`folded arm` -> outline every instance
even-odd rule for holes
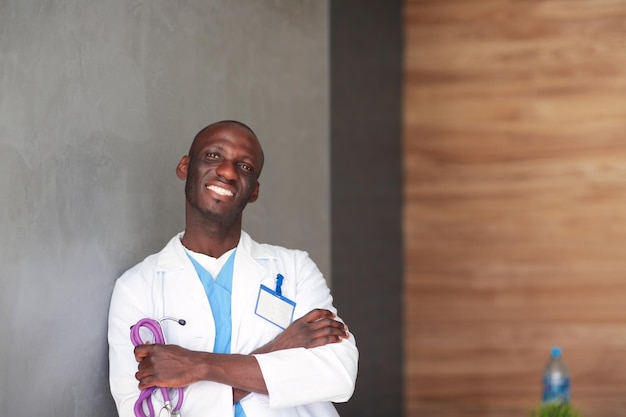
[[[314,309],[293,323],[273,340],[248,355],[232,354],[218,354],[188,350],[176,345],[140,345],[135,348],[135,358],[139,363],[138,370],[135,376],[139,382],[139,390],[152,386],[171,387],[186,386],[199,381],[212,381],[232,386],[235,402],[246,396],[250,392],[268,394],[267,386],[257,360],[253,355],[293,348],[312,348],[339,342],[349,336],[346,325],[335,319],[335,315],[327,309]]]
[[[347,326],[343,323],[335,319],[335,314],[325,309],[314,309],[293,323],[273,340],[265,345],[250,353],[255,354],[267,353],[285,349],[296,348],[300,347],[307,348],[312,348],[332,343],[337,343],[349,336]],[[233,401],[236,402],[240,400],[250,393],[249,391],[233,388]]]

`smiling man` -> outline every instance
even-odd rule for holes
[[[346,402],[352,395],[357,374],[358,352],[354,338],[337,316],[326,281],[306,252],[256,242],[242,230],[242,215],[247,204],[256,201],[259,195],[259,178],[264,162],[263,150],[257,137],[249,127],[237,121],[222,121],[207,126],[197,134],[187,155],[182,157],[176,169],[177,176],[185,182],[186,211],[185,230],[173,238],[162,251],[149,257],[125,273],[116,281],[109,313],[109,334],[110,386],[120,417],[150,415],[150,406],[158,412],[163,407],[187,417],[214,416],[309,416],[313,417],[338,416],[331,402]],[[143,334],[140,340],[131,340],[130,329],[146,317],[161,323],[152,333],[163,330],[166,345]],[[182,388],[165,392],[154,387]],[[162,397],[172,397],[170,405]]]

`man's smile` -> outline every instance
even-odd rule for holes
[[[206,189],[210,190],[222,196],[231,196],[229,197],[235,196],[233,192],[227,189],[220,187],[216,185],[208,185],[207,184]]]

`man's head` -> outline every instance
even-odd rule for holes
[[[263,150],[258,139],[253,131],[241,122],[227,120],[214,123],[201,130],[194,139],[188,154],[181,159],[176,170],[178,177],[186,181],[187,216],[197,216],[198,220],[210,220],[222,223],[230,223],[234,220],[241,220],[241,214],[247,203],[256,201],[259,194],[259,178],[264,162]]]

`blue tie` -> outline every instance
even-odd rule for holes
[[[203,286],[211,307],[215,323],[216,332],[213,353],[230,353],[231,347],[232,324],[231,315],[231,304],[232,284],[234,261],[236,249],[231,255],[218,274],[217,278],[214,280],[212,275],[191,256],[187,254],[195,268]],[[235,417],[246,417],[245,413],[240,403],[238,402],[234,405]]]

